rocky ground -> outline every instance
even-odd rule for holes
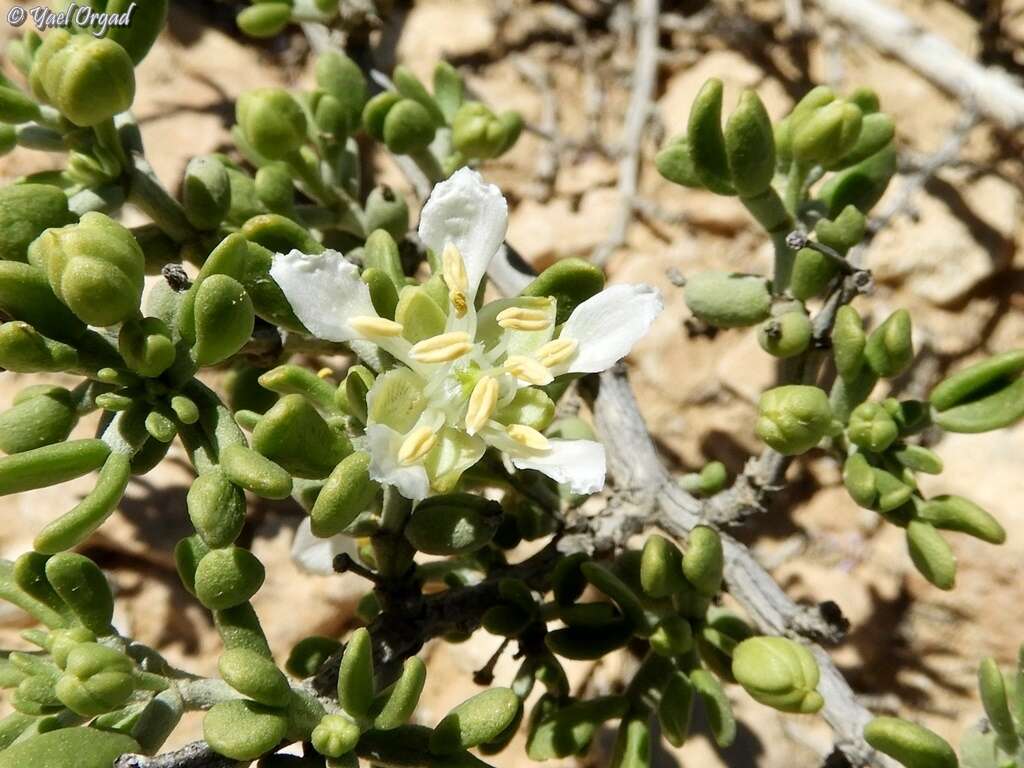
[[[755,400],[774,372],[750,333],[729,331],[712,340],[686,338],[684,301],[665,273],[715,267],[757,272],[768,265],[765,243],[736,201],[674,187],[658,177],[651,161],[660,138],[683,128],[692,96],[708,76],[722,77],[730,100],[741,87],[756,87],[773,115],[781,114],[811,83],[874,87],[896,122],[907,171],[962,136],[960,156],[921,186],[908,176],[895,182],[879,208],[895,214],[871,245],[868,262],[879,286],[860,307],[878,318],[900,305],[912,309],[921,357],[919,374],[897,384],[907,392],[923,392],[944,369],[1024,344],[1024,242],[1021,140],[982,122],[963,133],[965,108],[901,64],[809,15],[801,34],[784,24],[781,1],[724,2],[705,24],[669,23],[700,7],[698,2],[662,3],[679,12],[665,24],[650,132],[641,146],[641,175],[632,224],[607,265],[613,280],[650,282],[663,289],[668,309],[631,359],[640,404],[667,457],[683,471],[720,459],[735,473],[757,445],[752,433]],[[835,655],[857,690],[880,712],[910,713],[952,740],[981,713],[972,678],[979,658],[990,654],[1008,665],[1024,637],[1024,608],[1019,587],[1024,559],[1024,425],[991,435],[947,437],[936,446],[948,469],[927,491],[968,494],[998,516],[1010,534],[1000,550],[961,536],[954,541],[959,567],[956,591],[942,594],[913,572],[899,530],[854,506],[841,487],[834,462],[812,457],[792,470],[793,484],[767,515],[742,533],[794,598],[837,601],[853,626]],[[566,256],[586,256],[603,247],[621,204],[617,161],[634,57],[626,3],[604,19],[599,0],[552,3],[499,0],[424,0],[407,14],[396,57],[424,75],[442,55],[460,67],[479,96],[496,106],[521,110],[532,127],[511,153],[487,168],[513,203],[509,240],[539,269]],[[192,2],[174,8],[169,30],[140,69],[137,111],[156,172],[173,186],[190,156],[227,147],[235,97],[255,85],[307,83],[308,71],[301,40],[286,38],[261,47],[239,40],[210,21],[217,4]],[[218,639],[203,611],[178,585],[169,552],[186,528],[183,498],[191,477],[180,459],[134,483],[120,513],[89,542],[88,551],[108,570],[120,596],[119,627],[197,673],[214,673]],[[256,505],[247,531],[270,576],[254,603],[279,654],[306,633],[341,635],[349,626],[361,585],[356,577],[321,579],[300,575],[286,555],[298,512],[287,505]],[[726,757],[719,756],[700,734],[661,764],[815,766],[830,734],[815,718],[783,718],[731,691],[745,731]],[[1002,41],[990,40],[966,3],[896,0],[892,4],[971,55],[996,56],[1010,67],[1024,37],[1024,2],[1005,0]],[[497,642],[483,635],[463,645],[430,647],[431,676],[421,718],[428,723],[473,691],[470,672],[484,663]],[[89,479],[1,500],[0,556],[13,558],[29,547],[34,530],[83,494]],[[574,682],[597,690],[614,686],[623,659],[574,668]],[[0,160],[4,180],[47,166],[45,156],[21,151]],[[0,606],[0,633],[6,640],[23,626],[15,611]],[[26,381],[10,373],[0,378],[0,402],[7,402]],[[494,761],[503,767],[527,762],[515,747]],[[195,716],[174,737],[180,743],[198,736]],[[384,177],[401,184],[394,169],[383,168]]]

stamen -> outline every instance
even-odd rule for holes
[[[421,426],[409,433],[400,447],[398,454],[399,462],[404,465],[410,465],[424,458],[436,444],[438,438],[436,433],[427,426]]]
[[[402,324],[394,321],[383,318],[371,316],[357,316],[349,319],[349,324],[356,332],[362,336],[396,337],[402,334],[403,330]]]
[[[449,298],[456,311],[456,315],[460,318],[464,316],[468,309],[468,299],[466,294],[468,290],[468,279],[464,261],[456,246],[450,242],[445,245],[442,255],[442,274],[449,291]]]
[[[499,385],[498,380],[490,376],[484,376],[478,382],[474,388],[469,400],[465,423],[466,429],[469,435],[473,435],[484,427],[496,409],[499,393]]]
[[[496,318],[498,325],[506,329],[524,331],[538,331],[546,329],[551,323],[553,319],[550,312],[542,309],[536,309],[524,307],[509,307],[498,314]]]
[[[553,380],[552,374],[545,366],[533,359],[519,355],[508,356],[504,364],[504,369],[515,377],[532,385],[541,386],[548,384]]]
[[[450,362],[464,355],[472,349],[472,344],[468,333],[460,331],[453,331],[422,340],[414,345],[410,351],[411,357],[418,362],[427,363],[433,363]]]
[[[569,338],[560,338],[548,342],[539,348],[536,353],[536,359],[543,365],[549,368],[567,361],[574,355],[578,347],[577,340]]]
[[[328,367],[323,367],[316,374],[318,378],[322,379],[326,379],[330,378],[333,374],[333,370]]]
[[[549,448],[549,443],[546,437],[536,430],[528,426],[520,424],[514,424],[507,427],[507,433],[513,440],[527,448],[534,450],[545,450]]]

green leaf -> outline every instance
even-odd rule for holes
[[[958,762],[955,752],[946,741],[930,730],[909,722],[891,717],[875,717],[864,729],[865,740],[873,747],[896,760],[909,768],[957,768]]]
[[[472,697],[456,707],[436,726],[430,741],[430,750],[436,754],[450,754],[489,742],[501,735],[516,716],[521,700],[508,688],[492,688]]]
[[[713,78],[707,81],[696,96],[692,105],[688,123],[687,136],[694,169],[705,187],[719,195],[732,195],[736,194],[728,163],[726,145],[721,123],[723,86],[721,80]]]
[[[370,714],[375,694],[375,681],[372,642],[369,632],[363,627],[353,633],[346,645],[339,669],[338,686],[339,702],[346,712],[356,717],[366,717]]]

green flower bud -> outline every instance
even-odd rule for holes
[[[909,312],[901,308],[893,313],[877,328],[868,337],[864,352],[867,363],[878,376],[892,378],[903,372],[913,360],[912,326]]]
[[[689,680],[683,672],[677,670],[671,676],[662,693],[657,713],[664,737],[673,746],[678,748],[683,745],[688,737],[692,715],[694,695],[694,690]]]
[[[853,147],[837,161],[830,164],[831,168],[848,166],[861,161],[875,154],[885,148],[893,139],[895,135],[895,124],[890,116],[882,113],[864,114],[858,137]]]
[[[682,560],[682,569],[687,581],[702,595],[711,597],[720,592],[724,569],[724,555],[720,536],[714,529],[702,525],[696,527],[690,532],[687,543],[687,547]]]
[[[195,573],[195,586],[196,596],[204,606],[212,610],[219,610],[235,607],[249,600],[262,586],[265,576],[264,566],[250,551],[234,546],[221,549],[212,550],[200,560]]]
[[[602,270],[578,258],[568,258],[559,261],[547,268],[521,291],[520,295],[526,297],[552,297],[556,303],[556,324],[564,323],[577,306],[598,293],[604,288],[605,279]]]
[[[196,343],[192,351],[197,365],[202,366],[214,365],[225,360],[238,352],[251,337],[254,325],[255,315],[253,304],[242,284],[227,275],[215,274],[203,280],[196,293],[194,304],[194,316]]]
[[[338,700],[344,710],[355,717],[366,717],[370,712],[374,700],[375,688],[372,642],[369,632],[363,627],[353,633],[346,645],[339,668],[338,687]]]
[[[82,625],[98,636],[109,634],[113,611],[113,597],[106,578],[98,566],[90,559],[77,553],[63,552],[52,556],[46,563],[46,578],[55,591],[67,605]]]
[[[599,728],[606,721],[623,717],[628,710],[629,702],[624,696],[606,696],[585,700],[578,700],[545,714],[539,703],[531,719],[531,725],[527,740],[527,756],[534,762],[582,754],[587,750]]]
[[[865,450],[879,453],[885,451],[896,439],[899,433],[897,425],[888,412],[880,403],[867,402],[858,406],[851,415],[847,430],[848,438],[857,446]]]
[[[32,736],[16,743],[0,753],[0,768],[24,768],[28,766],[45,766],[49,768],[109,768],[120,755],[128,753],[137,753],[141,747],[134,739],[120,733],[84,727],[64,728]]]
[[[862,114],[859,108],[845,101],[838,100],[830,103],[817,110],[804,122],[794,129],[792,147],[793,157],[801,163],[827,165],[840,159],[853,148],[860,134],[862,119]]]
[[[279,707],[290,695],[290,687],[288,681],[272,660],[258,652],[243,648],[236,648],[224,651],[218,662],[218,669],[223,679],[235,690],[245,696],[268,706]]]
[[[245,34],[255,38],[269,38],[277,35],[285,28],[291,19],[292,8],[288,2],[259,2],[244,9],[237,15],[236,22],[240,30]]]
[[[431,497],[418,504],[409,519],[404,530],[405,537],[418,551],[436,555],[457,555],[475,551],[486,545],[493,537],[503,512],[499,503],[474,494],[461,493]]]
[[[50,635],[50,651],[51,657],[56,665],[63,670],[67,664],[67,658],[71,650],[82,643],[94,642],[96,638],[94,634],[84,627],[73,627],[69,629],[60,629],[52,631]]]
[[[94,643],[80,643],[68,653],[64,674],[57,683],[56,692],[62,703],[74,712],[84,717],[91,717],[115,710],[123,705],[134,691],[134,665],[128,657],[119,651]]]
[[[317,498],[310,513],[312,530],[315,536],[326,538],[338,534],[350,525],[358,515],[369,507],[378,493],[380,485],[369,478],[370,455],[363,451],[357,451],[345,458],[335,467]]]
[[[958,762],[955,752],[946,741],[931,731],[915,724],[892,717],[876,717],[864,727],[864,739],[874,748],[893,758],[908,768],[957,768]]]
[[[171,329],[161,320],[154,317],[144,317],[136,319],[129,319],[122,325],[118,338],[118,349],[125,362],[131,370],[147,378],[154,378],[159,376],[173,364],[176,355]]]
[[[695,691],[702,701],[711,731],[716,743],[720,747],[726,747],[734,742],[736,734],[736,722],[730,703],[718,679],[708,671],[701,669],[693,671],[690,675],[690,681]]]
[[[932,498],[917,506],[916,516],[920,519],[939,529],[962,532],[992,544],[1003,544],[1006,539],[1006,532],[999,522],[989,513],[976,504],[965,498],[953,495],[940,495]]]
[[[130,108],[135,94],[134,65],[126,50],[111,38],[96,38],[91,35],[71,35],[67,31],[58,29],[47,34],[45,42],[34,58],[30,79],[35,95],[53,105],[70,121],[81,128],[95,126]]]
[[[58,484],[88,473],[102,466],[110,452],[110,447],[99,439],[84,439],[64,442],[38,448],[0,459],[0,496]]]
[[[141,302],[145,265],[144,255],[136,240],[126,228],[101,213],[89,212],[84,215],[78,224],[48,230],[32,243],[28,253],[30,262],[44,270],[55,295],[83,321],[94,326],[110,326],[121,322],[136,314]]]
[[[737,193],[742,197],[752,197],[760,194],[769,188],[775,172],[776,161],[774,135],[771,121],[761,100],[753,90],[746,89],[741,94],[738,106],[728,119],[724,132],[725,148],[732,181]]]
[[[395,241],[401,240],[409,230],[409,211],[405,198],[387,186],[379,186],[370,191],[364,206],[366,231],[371,233],[367,240],[365,248],[369,252],[371,239],[378,230],[383,230]],[[399,263],[397,276],[403,278],[401,283],[396,281],[396,285],[404,285],[404,274]],[[382,266],[371,262],[364,255],[364,262],[368,266]],[[388,269],[389,276],[396,276]],[[394,252],[397,259],[397,245]]]
[[[952,551],[948,544],[930,523],[919,520],[913,520],[907,525],[906,534],[909,553],[916,568],[929,582],[943,590],[950,590],[954,586],[956,570],[956,561]]]
[[[329,714],[324,717],[312,732],[311,741],[314,748],[318,753],[330,758],[338,758],[352,751],[359,739],[360,733],[359,726],[343,715]]]
[[[452,139],[455,149],[467,158],[488,159],[496,157],[503,153],[515,143],[522,129],[522,119],[516,112],[507,112],[498,117],[486,106],[479,102],[471,101],[463,104],[456,113],[452,122]]]
[[[433,140],[435,133],[435,125],[430,114],[421,103],[404,97],[388,109],[381,130],[381,137],[390,151],[396,154],[409,154],[425,149]]]
[[[236,117],[238,125],[245,139],[257,153],[271,160],[285,159],[303,146],[307,138],[307,125],[304,111],[291,94],[281,88],[262,88],[247,92],[238,99],[236,107]]]
[[[256,451],[275,462],[296,477],[316,479],[328,476],[341,460],[351,452],[351,445],[343,433],[329,425],[302,395],[286,395],[280,399],[260,420],[253,434],[253,446]]]
[[[215,704],[207,713],[203,722],[203,736],[215,752],[233,760],[252,761],[273,749],[283,740],[288,729],[288,719],[281,711],[250,701],[232,700]]]
[[[743,641],[733,650],[732,671],[736,679],[755,700],[782,711],[807,714],[818,711],[824,703],[822,696],[815,690],[819,680],[819,670],[813,656],[806,647],[783,637],[755,637]]]
[[[231,205],[231,186],[227,171],[222,163],[214,157],[206,156],[198,156],[191,159],[186,167],[182,189],[182,200],[185,213],[190,223],[198,230],[215,230],[227,216]]]
[[[0,415],[0,449],[9,454],[14,454],[65,441],[78,419],[69,391],[62,388],[39,385],[22,391],[15,397],[13,407]],[[4,330],[0,326],[0,339]]]
[[[67,197],[60,188],[48,185],[27,183],[11,185],[0,189],[0,259],[24,262],[27,258],[27,250],[30,243],[46,229],[60,227],[72,222],[74,218],[68,209]]]
[[[759,416],[756,427],[756,433],[764,442],[777,451],[786,455],[797,455],[806,452],[818,444],[822,438],[834,432],[833,418],[827,395],[818,387],[801,385],[788,385],[768,390],[762,394],[759,403]]]
[[[767,280],[758,276],[713,271],[699,273],[687,279],[684,295],[688,307],[698,318],[712,325],[722,328],[744,327],[753,325],[767,318],[771,305],[771,296]]]
[[[683,186],[693,188],[703,188],[703,184],[695,169],[688,140],[685,134],[671,139],[658,153],[655,158],[655,165],[660,174],[670,182]]]
[[[693,102],[688,122],[687,137],[693,167],[698,177],[706,188],[720,195],[736,195],[729,166],[725,140],[721,124],[722,97],[723,87],[721,80],[709,79],[700,90]]]
[[[405,660],[400,677],[397,682],[377,697],[374,706],[375,715],[373,725],[376,730],[392,730],[407,722],[413,715],[424,686],[426,675],[426,667],[420,659],[414,656]]]
[[[190,519],[197,532],[209,547],[214,548],[229,546],[240,534],[245,522],[246,505],[244,495],[240,487],[231,482],[220,468],[201,474],[194,482],[187,493],[187,505]]]
[[[75,348],[43,336],[27,323],[19,321],[12,321],[0,325],[0,366],[12,372],[27,373],[68,371],[77,367],[79,362],[78,354]]]
[[[818,193],[818,199],[824,203],[829,218],[834,218],[847,206],[852,205],[865,214],[875,205],[884,193],[897,168],[897,154],[894,145],[891,143],[881,150],[848,168],[835,174],[822,185]]]
[[[812,326],[810,320],[803,308],[789,311],[765,321],[758,327],[758,341],[761,347],[768,353],[776,357],[783,358],[793,357],[805,351],[810,343],[812,332]]]
[[[675,544],[664,537],[654,533],[646,540],[642,554],[640,576],[642,587],[649,596],[656,598],[667,597],[686,587],[686,581],[682,571],[682,556]]]
[[[520,706],[520,699],[508,688],[492,688],[470,698],[452,710],[435,728],[430,740],[430,751],[436,754],[453,754],[461,750],[472,748],[496,739],[515,718]]]
[[[224,449],[220,456],[222,469],[230,481],[259,496],[270,499],[284,499],[292,493],[292,479],[289,473],[277,463],[242,445],[232,445]]]

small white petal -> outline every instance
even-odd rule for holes
[[[567,372],[590,373],[606,370],[629,353],[633,346],[648,330],[664,307],[658,290],[643,284],[621,284],[609,287],[577,306],[566,322],[559,337],[577,340],[579,345],[576,354],[567,367]]]
[[[507,204],[498,187],[484,182],[480,174],[465,166],[454,173],[451,177],[435,186],[422,210],[418,231],[421,241],[440,256],[448,243],[455,245],[464,260],[468,284],[467,294],[471,301],[490,262],[505,238],[508,217]]]
[[[512,464],[519,469],[533,469],[541,472],[559,483],[568,483],[573,493],[582,494],[596,493],[604,487],[606,468],[606,460],[605,449],[601,443],[589,440],[574,440],[548,439],[549,449],[542,454],[530,456],[511,456]]]
[[[403,497],[413,500],[420,500],[429,495],[429,478],[422,464],[403,466],[398,460],[398,452],[404,438],[402,434],[382,424],[371,424],[366,429],[367,449],[371,456],[369,474],[371,478],[381,483],[395,487]]]
[[[358,334],[348,325],[348,318],[358,316],[376,316],[367,286],[361,279],[357,267],[333,249],[312,255],[293,250],[286,254],[275,254],[269,274],[280,286],[297,317],[312,334],[320,339],[341,342],[358,338]]]
[[[293,542],[291,554],[293,560],[299,568],[310,573],[322,575],[331,575],[335,573],[333,563],[336,556],[345,553],[356,559],[356,542],[350,537],[341,533],[326,539],[315,537],[312,532],[310,518],[306,517],[298,526]]]

